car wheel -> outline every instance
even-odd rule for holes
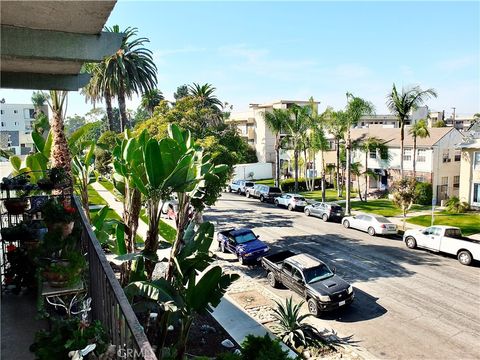
[[[304,212],[306,216],[310,216],[311,214],[309,209],[305,209]]]
[[[465,250],[463,250],[458,253],[458,257],[457,257],[459,261],[462,265],[470,265],[472,261],[472,256],[470,252]]]
[[[411,249],[415,249],[417,245],[415,238],[411,236],[408,236],[405,241],[407,247]]]
[[[348,220],[344,220],[343,222],[343,226],[348,229],[350,226],[350,224]]]
[[[241,189],[238,189],[237,192],[237,194],[241,195]]]
[[[329,221],[328,220],[328,216],[325,212],[322,216],[322,220],[325,222]]]
[[[291,211],[295,210],[294,209],[292,205],[290,203],[288,206],[288,210]]]
[[[276,207],[279,207],[279,203],[278,200],[275,200],[274,203]]]
[[[232,190],[230,186],[228,186],[227,189],[228,192],[232,192]]]
[[[309,312],[313,315],[316,316],[318,316],[318,307],[316,301],[314,299],[310,298],[307,302]]]
[[[375,229],[373,227],[369,227],[368,230],[368,234],[371,236],[375,236],[376,232],[375,234]]]
[[[244,265],[245,263],[245,259],[240,255],[238,255],[238,260],[241,265]]]
[[[274,288],[277,288],[279,285],[278,281],[277,281],[273,272],[269,272],[267,275],[267,279],[270,286]]]
[[[262,194],[260,197],[260,201],[263,202],[265,201],[264,197]]]
[[[246,195],[247,196],[245,197],[250,198],[250,194],[247,190]]]
[[[226,250],[225,245],[222,241],[220,244],[220,249],[222,253],[226,253]]]

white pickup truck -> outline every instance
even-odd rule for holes
[[[432,251],[445,253],[455,255],[461,264],[466,265],[470,265],[473,260],[480,260],[480,241],[463,237],[460,229],[456,227],[438,225],[418,230],[407,230],[402,238],[408,248],[413,249],[417,247],[427,249]]]

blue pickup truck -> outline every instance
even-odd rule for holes
[[[219,250],[223,252],[230,252],[236,255],[241,264],[256,262],[269,251],[269,247],[260,240],[258,238],[250,229],[243,228],[241,229],[234,229],[218,232],[217,238]]]

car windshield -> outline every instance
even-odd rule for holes
[[[269,191],[272,193],[281,193],[281,192],[280,188],[276,187],[271,187]]]
[[[376,217],[375,217],[378,222],[381,223],[390,223],[390,222],[387,218],[380,216]]]
[[[331,271],[326,265],[323,264],[318,266],[304,270],[304,274],[306,282],[306,283],[310,284],[319,281],[332,277],[334,275]]]
[[[235,236],[235,239],[238,244],[243,244],[257,239],[254,233],[252,232],[248,232],[250,233],[247,233]]]
[[[246,181],[245,186],[249,187],[253,187],[254,185],[255,184],[251,182],[247,182]]]
[[[300,201],[305,201],[305,198],[304,197],[296,196],[295,195],[294,199]]]

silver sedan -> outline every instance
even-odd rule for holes
[[[357,214],[359,215],[345,217],[341,220],[345,228],[354,228],[359,230],[368,232],[368,234],[372,236],[379,235],[393,235],[397,234],[397,226],[391,222],[385,217],[373,214]]]

